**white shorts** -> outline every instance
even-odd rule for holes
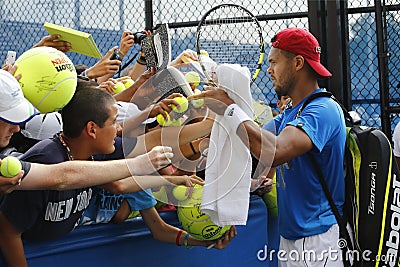
[[[281,236],[280,241],[280,256],[278,252],[278,256],[279,267],[317,267],[343,267],[342,254],[340,247],[342,244],[343,240],[339,240],[339,228],[338,224],[334,224],[327,232],[317,235],[307,237],[297,240],[287,240]],[[348,231],[350,228],[348,224]]]

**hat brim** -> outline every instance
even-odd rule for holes
[[[305,59],[312,69],[320,76],[325,78],[327,77],[331,77],[332,75],[320,62],[314,61],[310,59],[306,58]]]
[[[13,124],[20,124],[30,120],[31,118],[39,113],[30,102],[25,99],[23,99],[19,104],[12,108],[6,111],[0,112],[0,118],[8,123]]]

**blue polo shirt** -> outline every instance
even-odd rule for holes
[[[342,212],[345,196],[344,171],[344,154],[346,135],[344,116],[340,106],[332,99],[325,97],[321,97],[313,100],[305,107],[300,115],[296,118],[298,111],[305,99],[293,107],[289,107],[281,114],[264,126],[264,129],[273,130],[278,134],[286,127],[297,127],[302,129],[308,136],[314,145],[313,149],[306,153],[293,159],[277,168],[277,180],[280,235],[289,240],[296,240],[309,236],[316,235],[326,232],[332,225],[337,223],[321,185],[315,169],[308,154],[313,154],[322,170],[327,185],[340,214]],[[325,90],[318,88],[314,93]]]

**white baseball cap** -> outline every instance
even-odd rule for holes
[[[136,104],[128,102],[118,101],[117,103],[118,113],[117,118],[117,122],[122,123],[131,117],[135,116],[141,112],[139,108],[138,108]]]
[[[35,116],[30,120],[26,123],[24,129],[21,129],[21,132],[25,137],[37,140],[42,140],[50,138],[61,131],[62,131],[62,118],[60,113],[56,112],[51,112],[53,113],[41,114]]]
[[[4,70],[0,70],[0,118],[8,123],[15,124],[20,124],[25,122],[32,118],[35,115],[39,113],[29,101],[25,99],[21,88],[17,80],[8,72]]]

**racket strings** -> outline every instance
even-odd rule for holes
[[[258,64],[258,60],[260,56],[260,37],[259,26],[253,17],[240,9],[229,7],[218,9],[208,15],[202,26],[202,30],[199,32],[200,44],[201,50],[206,50],[211,58],[218,64],[240,64],[249,68],[250,72],[254,73],[259,66]]]

